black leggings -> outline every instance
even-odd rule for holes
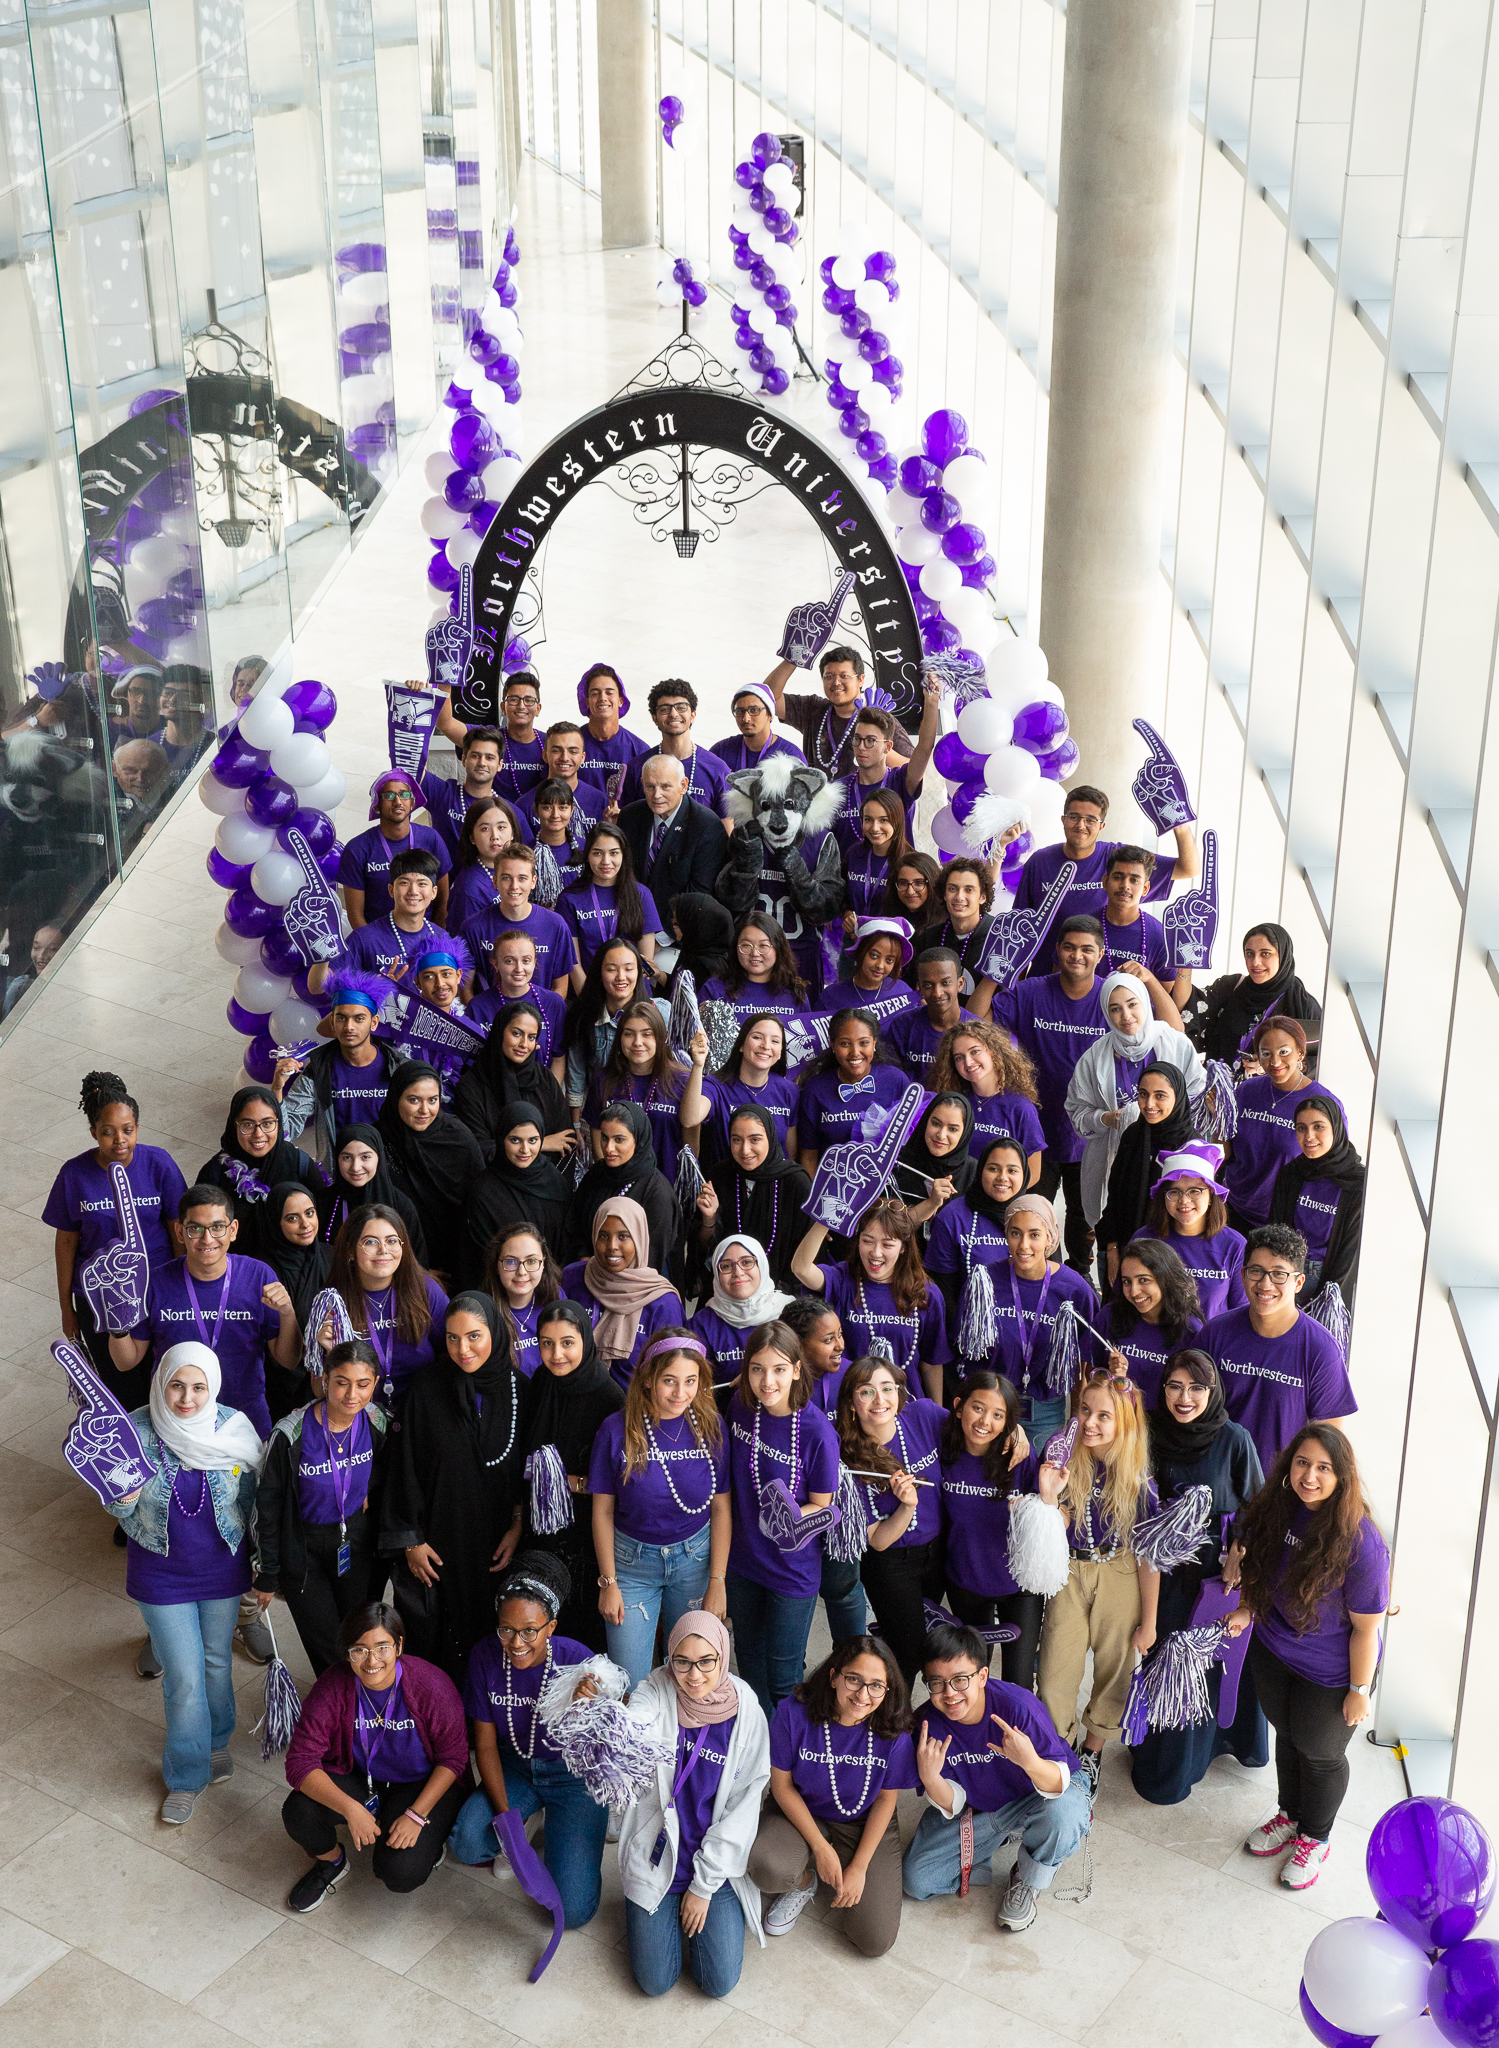
[[[934,1539],[925,1544],[865,1550],[859,1572],[875,1616],[874,1632],[886,1643],[910,1687],[920,1668],[922,1650],[928,1630],[924,1610],[924,1598],[940,1599],[941,1585],[938,1541]]]
[[[1045,1603],[1041,1595],[1019,1591],[999,1599],[987,1598],[969,1592],[949,1579],[947,1583],[947,1605],[958,1620],[983,1629],[1000,1625],[1018,1626],[1020,1633],[1016,1640],[1000,1645],[1001,1675],[1004,1681],[1028,1691],[1035,1690],[1036,1665]]]
[[[1350,1775],[1346,1752],[1353,1731],[1341,1714],[1347,1688],[1320,1685],[1295,1673],[1254,1635],[1249,1644],[1249,1669],[1260,1704],[1275,1733],[1275,1761],[1280,1810],[1310,1839],[1326,1842],[1345,1795]]]
[[[362,1509],[348,1520],[350,1568],[342,1577],[337,1573],[338,1523],[303,1525],[307,1559],[306,1579],[300,1592],[284,1596],[315,1677],[339,1660],[336,1644],[338,1628],[347,1614],[383,1590],[387,1569],[371,1550],[373,1532],[366,1529],[366,1514]]]
[[[438,1860],[467,1793],[467,1774],[448,1788],[431,1812],[429,1821],[412,1848],[392,1850],[383,1839],[393,1824],[419,1798],[427,1779],[402,1783],[375,1781],[379,1802],[377,1818],[383,1835],[372,1851],[373,1876],[394,1893],[410,1893],[425,1883]],[[337,1847],[338,1816],[330,1809],[300,1791],[292,1791],[282,1805],[282,1818],[287,1834],[311,1856],[318,1857]],[[327,1773],[341,1791],[363,1804],[369,1789],[364,1772]]]
[[[1081,1161],[1059,1165],[1048,1151],[1042,1153],[1042,1163],[1034,1192],[1049,1201],[1053,1201],[1059,1186],[1064,1196],[1063,1238],[1067,1265],[1090,1281],[1093,1277],[1094,1232],[1085,1217],[1081,1187]]]

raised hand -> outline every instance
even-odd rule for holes
[[[117,1161],[110,1169],[114,1198],[122,1236],[77,1269],[77,1283],[92,1311],[97,1326],[113,1334],[126,1334],[144,1321],[146,1292],[150,1271],[149,1257],[125,1170]]]
[[[847,571],[839,577],[829,598],[795,606],[787,615],[779,657],[799,668],[809,668],[831,638],[840,612],[856,580],[853,573]]]
[[[302,887],[285,908],[285,930],[306,965],[336,960],[345,952],[352,934],[339,897],[322,873],[303,834],[294,827],[287,830],[287,846],[302,867],[304,879]]]
[[[854,1140],[830,1147],[821,1154],[805,1212],[831,1230],[846,1234],[885,1189],[901,1150],[914,1127],[926,1097],[923,1089],[914,1085],[906,1090],[892,1111],[877,1142]]]
[[[156,1469],[146,1454],[132,1422],[113,1395],[102,1385],[88,1359],[78,1347],[62,1339],[51,1344],[52,1357],[64,1371],[77,1413],[62,1449],[67,1463],[106,1506],[131,1502],[153,1477]]]
[[[1036,910],[1014,909],[996,916],[979,971],[981,976],[993,980],[999,990],[1008,990],[1026,972],[1054,919],[1076,874],[1076,863],[1064,861],[1040,906]]]
[[[1147,744],[1147,760],[1132,784],[1132,793],[1140,808],[1162,834],[1195,820],[1197,814],[1191,803],[1184,774],[1178,762],[1157,731],[1144,719],[1136,718],[1131,723]]]
[[[990,1740],[988,1746],[1010,1762],[1028,1773],[1039,1763],[1039,1756],[1031,1739],[1024,1731],[1006,1722],[998,1714],[990,1716],[991,1722],[1001,1730],[1000,1741]]]
[[[1216,832],[1209,827],[1202,835],[1202,874],[1187,890],[1167,903],[1161,917],[1168,949],[1168,972],[1173,976],[1184,970],[1204,970],[1209,967],[1219,919],[1218,878],[1218,844]]]

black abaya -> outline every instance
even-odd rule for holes
[[[606,1418],[624,1407],[624,1395],[598,1357],[588,1311],[572,1301],[561,1301],[542,1313],[544,1318],[557,1315],[571,1322],[583,1340],[583,1360],[573,1373],[558,1378],[541,1362],[524,1388],[521,1429],[524,1457],[547,1444],[555,1446],[569,1478],[587,1479],[595,1436]],[[598,1605],[598,1567],[592,1539],[592,1497],[585,1491],[572,1492],[573,1518],[569,1528],[545,1535],[533,1529],[527,1500],[525,1545],[551,1552],[567,1564],[572,1590],[559,1615],[559,1631],[601,1653],[607,1652],[607,1638]]]

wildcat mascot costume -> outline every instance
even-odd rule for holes
[[[837,921],[845,906],[845,887],[840,850],[831,828],[841,808],[842,790],[824,771],[788,755],[777,755],[759,767],[730,774],[724,808],[733,823],[730,857],[716,881],[717,894],[737,919],[756,909],[775,919],[787,937],[797,968],[815,999],[823,985],[823,933],[831,925],[834,942],[840,937]]]

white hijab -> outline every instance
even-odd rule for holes
[[[1111,1055],[1136,1061],[1145,1053],[1153,1050],[1153,1025],[1164,1031],[1170,1029],[1154,1017],[1149,992],[1138,977],[1121,972],[1114,972],[1105,977],[1099,993],[1100,1008],[1109,1027],[1109,1044]],[[1122,989],[1137,1000],[1142,1016],[1141,1028],[1134,1035],[1121,1032],[1113,1024],[1108,1010],[1112,992]]]
[[[714,1287],[709,1306],[722,1321],[734,1328],[754,1328],[768,1321],[778,1318],[795,1297],[776,1289],[770,1271],[767,1253],[757,1240],[750,1236],[734,1235],[720,1240],[713,1250],[714,1270]],[[756,1259],[761,1277],[754,1293],[742,1299],[733,1299],[725,1294],[717,1273],[718,1262],[729,1246],[740,1245]]]
[[[1075,1130],[1087,1140],[1081,1166],[1081,1189],[1084,1213],[1090,1225],[1097,1222],[1105,1207],[1110,1171],[1124,1130],[1139,1116],[1137,1102],[1119,1103],[1116,1058],[1140,1065],[1154,1058],[1168,1061],[1180,1070],[1187,1084],[1189,1100],[1194,1106],[1204,1091],[1206,1077],[1197,1052],[1185,1035],[1154,1016],[1148,991],[1138,977],[1116,972],[1105,977],[1098,996],[1108,1031],[1085,1050],[1077,1062],[1067,1091],[1065,1111]],[[1140,1030],[1133,1034],[1119,1032],[1108,1018],[1108,1001],[1115,989],[1123,989],[1138,1000],[1145,1014]],[[1106,1112],[1117,1112],[1118,1122],[1111,1128],[1101,1120]]]
[[[265,1449],[248,1417],[235,1410],[220,1424],[216,1414],[222,1375],[216,1356],[207,1346],[197,1342],[183,1342],[169,1348],[158,1362],[150,1384],[148,1409],[158,1438],[182,1466],[190,1470],[226,1470],[247,1466],[258,1474]],[[178,1368],[189,1365],[201,1370],[208,1384],[208,1399],[192,1417],[184,1418],[173,1413],[166,1399],[166,1385]]]

